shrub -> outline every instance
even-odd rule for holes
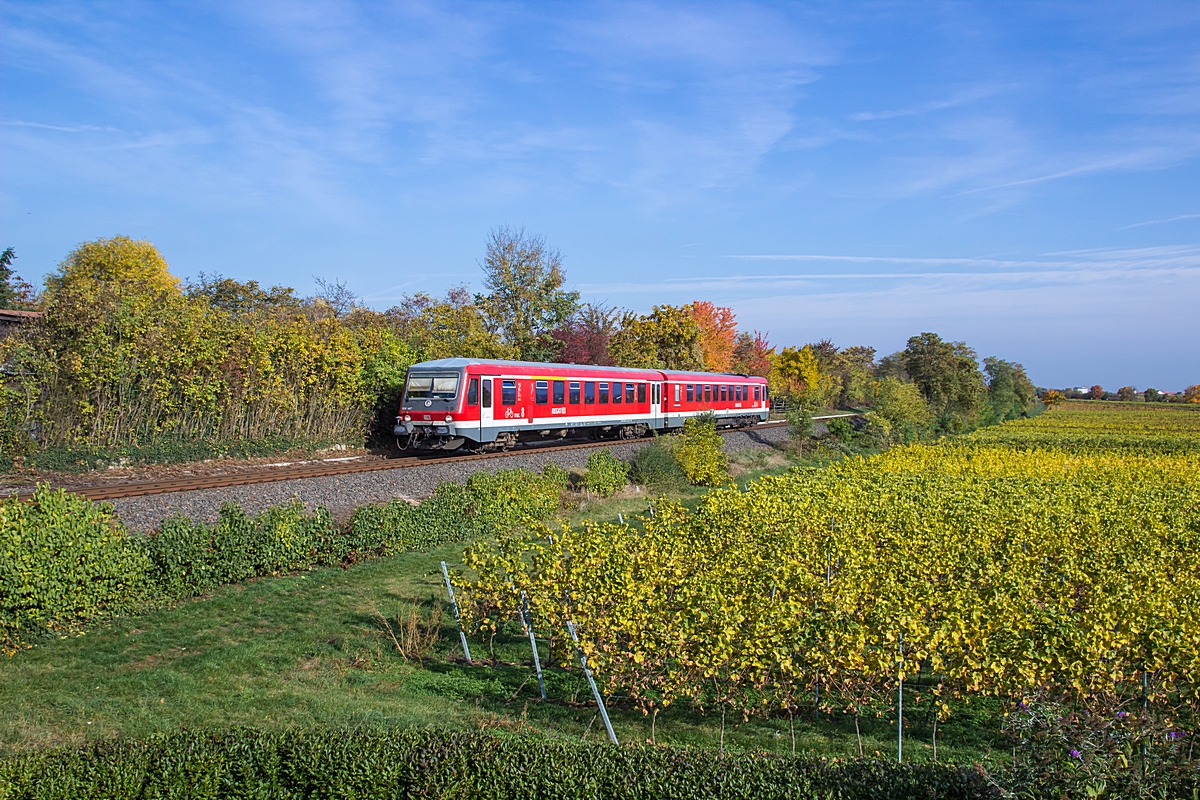
[[[636,745],[621,747],[540,737],[419,730],[296,730],[281,732],[236,729],[225,732],[178,731],[136,740],[101,742],[77,748],[61,747],[9,755],[0,759],[0,786],[10,786],[11,796],[45,798],[242,797],[275,798],[322,797],[386,798],[409,797],[533,798],[538,797],[635,798],[786,798],[805,800],[927,797],[951,800],[1000,797],[982,770],[973,767],[933,764],[902,764],[866,759],[840,761],[807,756],[784,757],[753,753],[721,755],[702,748]]]
[[[134,609],[148,594],[150,562],[145,553],[127,535],[108,504],[100,504],[44,485],[37,487],[31,504],[12,498],[0,500],[0,647],[9,654],[20,645],[20,632],[78,631],[85,622]]]
[[[681,488],[687,484],[687,479],[668,444],[670,440],[657,438],[638,450],[631,459],[629,471],[629,479],[636,484],[643,485],[655,491],[660,492]]]
[[[695,485],[713,486],[725,483],[729,480],[728,461],[723,451],[724,439],[716,430],[715,418],[710,413],[687,419],[679,442],[675,449],[675,454],[680,466],[689,482]]]
[[[584,480],[584,484],[587,490],[602,497],[609,497],[627,485],[629,466],[615,457],[608,450],[599,450],[589,455]]]
[[[827,427],[830,434],[842,442],[849,442],[854,436],[855,432],[853,427],[849,421],[844,419],[833,419],[828,422]]]
[[[345,531],[338,530],[325,508],[308,514],[298,501],[267,509],[254,518],[233,503],[223,507],[216,523],[194,522],[180,515],[165,520],[154,535],[130,537],[107,504],[98,504],[76,495],[39,486],[31,504],[11,498],[0,501],[0,647],[9,655],[21,647],[20,634],[81,629],[90,619],[139,610],[148,603],[178,600],[249,578],[419,549],[486,535],[528,520],[546,520],[557,512],[568,474],[552,463],[540,475],[523,470],[475,473],[464,484],[442,483],[431,497],[416,506],[401,500],[357,509]]]
[[[337,532],[329,513],[322,508],[308,516],[298,500],[286,505],[268,508],[254,519],[234,503],[223,506],[216,524],[194,523],[182,516],[165,520],[156,534],[146,537],[143,542],[153,566],[151,575],[158,590],[165,599],[175,599],[203,593],[219,586],[257,576],[297,570],[312,566]]]

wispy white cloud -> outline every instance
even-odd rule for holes
[[[1200,213],[1195,214],[1188,214],[1180,215],[1164,219],[1144,221],[1124,226],[1116,230],[1123,230],[1152,225],[1165,224],[1180,221],[1200,218]]]

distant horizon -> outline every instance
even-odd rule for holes
[[[735,309],[740,329],[764,331],[778,348],[829,338],[838,346],[869,345],[885,356],[924,330],[1025,366],[1033,383],[1048,388],[1100,385],[1176,392],[1200,381],[1195,319],[1200,290],[1200,11],[1195,3],[885,4],[867,8],[773,3],[481,4],[384,6],[338,0],[276,4],[110,4],[16,1],[3,5],[6,81],[0,139],[0,247],[15,247],[17,272],[36,285],[80,242],[119,235],[152,241],[182,279],[211,273],[314,293],[313,276],[342,280],[372,308],[386,309],[407,292],[436,294],[463,282],[478,291],[485,237],[497,225],[523,227],[562,251],[569,284],[590,301],[646,312],[655,304],[709,300]]]

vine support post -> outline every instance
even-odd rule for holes
[[[526,594],[522,589],[520,594],[522,606],[521,611],[524,623],[529,637],[539,686],[540,696],[542,700],[547,700],[538,648],[534,632],[532,618]]]
[[[599,712],[611,743],[615,745],[619,744],[609,718],[601,695],[595,682],[592,674],[587,664],[586,657],[580,646],[575,627],[572,621],[566,620],[567,627],[573,642],[583,670],[598,706]]]
[[[903,687],[904,683],[903,674],[903,633],[899,633],[899,650],[900,654],[898,674],[898,705],[897,728],[898,756],[898,763],[902,763],[903,759]]]
[[[462,627],[460,611],[455,597],[445,561],[441,561],[441,569],[443,573],[445,583],[454,613],[461,643],[467,663],[473,663],[465,634]]]

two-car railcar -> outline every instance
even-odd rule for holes
[[[409,368],[403,400],[394,430],[402,445],[425,449],[506,449],[520,442],[585,435],[601,438],[637,438],[652,430],[664,431],[681,427],[688,417],[711,412],[722,427],[744,426],[767,420],[769,409],[766,380],[757,376],[513,361],[454,358],[418,363]]]

